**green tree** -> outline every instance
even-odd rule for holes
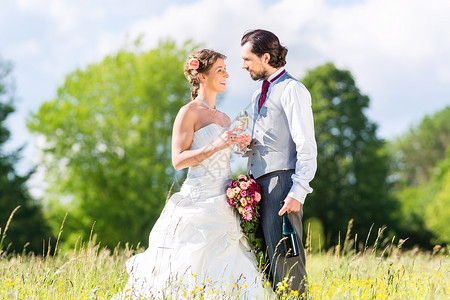
[[[0,249],[0,253],[5,250],[20,252],[24,250],[32,251],[38,254],[43,252],[43,241],[49,237],[49,230],[44,221],[41,207],[37,202],[33,200],[28,191],[26,183],[33,171],[31,171],[24,175],[17,174],[15,170],[15,164],[19,161],[22,148],[16,150],[9,153],[5,150],[5,144],[10,137],[10,132],[4,124],[9,115],[14,112],[14,102],[15,98],[13,81],[11,77],[12,66],[10,62],[5,62],[0,59],[0,229],[0,241],[2,234],[6,236]],[[13,210],[20,205],[20,209],[16,213],[5,235],[5,226]]]
[[[436,190],[433,186],[422,185],[420,186],[407,186],[395,191],[394,195],[398,200],[400,204],[400,208],[397,214],[399,222],[399,233],[402,237],[406,237],[410,240],[409,244],[417,245],[421,247],[428,248],[433,237],[433,234],[426,225],[424,217],[427,206],[434,197]]]
[[[395,224],[392,212],[397,208],[395,200],[389,195],[390,186],[387,180],[389,158],[383,149],[384,141],[376,137],[377,126],[366,117],[364,110],[369,106],[369,98],[360,93],[350,72],[346,70],[339,70],[332,63],[327,63],[308,72],[302,81],[311,93],[318,149],[318,167],[315,179],[311,182],[314,192],[309,196],[305,206],[305,219],[312,217],[318,218],[323,224],[324,231],[327,235],[325,243],[326,247],[338,242],[339,233],[343,240],[349,220],[354,218],[353,233],[357,233],[361,241],[365,240],[372,225],[376,229],[386,225],[393,230]]]
[[[448,195],[444,192],[448,190],[448,154],[450,147],[450,107],[446,107],[432,115],[426,115],[418,125],[411,127],[408,131],[391,142],[388,149],[392,154],[391,172],[395,181],[395,195],[400,200],[401,208],[399,216],[401,221],[402,235],[408,236],[416,244],[427,247],[436,242],[449,242],[448,233],[444,228],[448,222],[445,215],[447,210],[443,209],[448,201]]]
[[[392,151],[395,156],[395,172],[399,183],[407,186],[412,185],[416,186],[429,181],[433,174],[434,169],[443,158],[444,160],[446,151],[450,144],[450,106],[449,106],[432,115],[426,115],[422,120],[418,126],[412,126],[409,131],[396,139],[392,144]]]
[[[94,230],[103,244],[113,247],[119,242],[141,243],[148,241],[148,234],[164,205],[174,173],[171,163],[171,139],[172,123],[179,108],[189,100],[189,85],[183,73],[184,60],[194,47],[190,42],[179,48],[171,41],[164,41],[150,51],[144,52],[137,48],[120,50],[116,54],[105,57],[100,63],[88,65],[84,70],[78,69],[68,75],[63,85],[58,90],[56,98],[43,104],[38,111],[28,122],[29,129],[46,137],[43,164],[46,168],[47,180],[50,186],[45,196],[55,221],[52,227],[57,230],[65,211],[70,209],[66,222],[64,238],[68,244],[73,244],[78,236],[87,238],[95,221]]]
[[[443,243],[450,244],[450,225],[449,227],[450,214],[450,146],[447,151],[446,159],[440,163],[431,181],[430,186],[436,191],[431,195],[434,195],[433,200],[426,206],[425,213],[425,223],[427,228],[432,231],[435,237],[430,241],[433,243]]]

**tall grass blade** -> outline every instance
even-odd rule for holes
[[[13,210],[8,219],[4,230],[3,231],[0,242],[0,255],[3,251],[3,244],[4,240],[6,237],[6,233],[9,227],[11,221],[13,217],[16,212],[21,206],[19,205]],[[0,232],[1,234],[1,229]]]

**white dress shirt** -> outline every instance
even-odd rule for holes
[[[317,149],[314,130],[314,123],[311,105],[311,98],[310,94],[304,85],[298,81],[291,81],[287,86],[281,97],[282,106],[287,119],[292,138],[296,146],[297,158],[295,172],[292,176],[293,184],[288,196],[292,197],[303,204],[307,194],[313,192],[309,183],[314,177],[317,167]],[[281,77],[270,84],[267,94],[266,99],[268,99],[272,88],[280,79]],[[285,69],[281,68],[267,79],[270,81]]]

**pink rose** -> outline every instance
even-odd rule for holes
[[[226,193],[228,198],[232,198],[236,195],[235,194],[232,188],[228,188]]]
[[[238,182],[237,181],[233,181],[232,184],[232,186],[233,188],[238,186]]]
[[[251,198],[249,198],[247,202],[249,204],[251,204],[255,201]]]
[[[239,181],[246,181],[247,179],[246,175],[239,175],[238,178]]]
[[[241,189],[240,194],[242,197],[246,197],[247,195],[247,191],[243,190],[242,191]]]
[[[231,199],[227,199],[227,203],[231,206],[235,207],[235,204],[233,200]]]
[[[249,185],[246,181],[242,181],[241,183],[240,181],[240,185],[239,183],[241,189],[246,190],[249,186]]]
[[[247,205],[245,208],[246,211],[249,212],[253,212],[253,207],[251,205]]]
[[[252,213],[246,213],[244,214],[243,215],[243,219],[247,221],[251,221],[253,217]]]
[[[191,69],[195,70],[199,68],[199,61],[195,58],[191,58],[188,63],[189,67],[189,69]]]
[[[261,194],[257,192],[255,192],[254,200],[257,202],[259,202],[261,199]]]

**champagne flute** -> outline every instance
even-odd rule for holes
[[[235,120],[235,128],[238,129],[242,130],[242,134],[246,129],[247,131],[249,123],[249,118],[248,114],[246,110],[241,110]],[[235,154],[243,154],[249,149],[241,149],[241,148],[240,144],[239,144],[234,147],[236,148],[234,151]]]

